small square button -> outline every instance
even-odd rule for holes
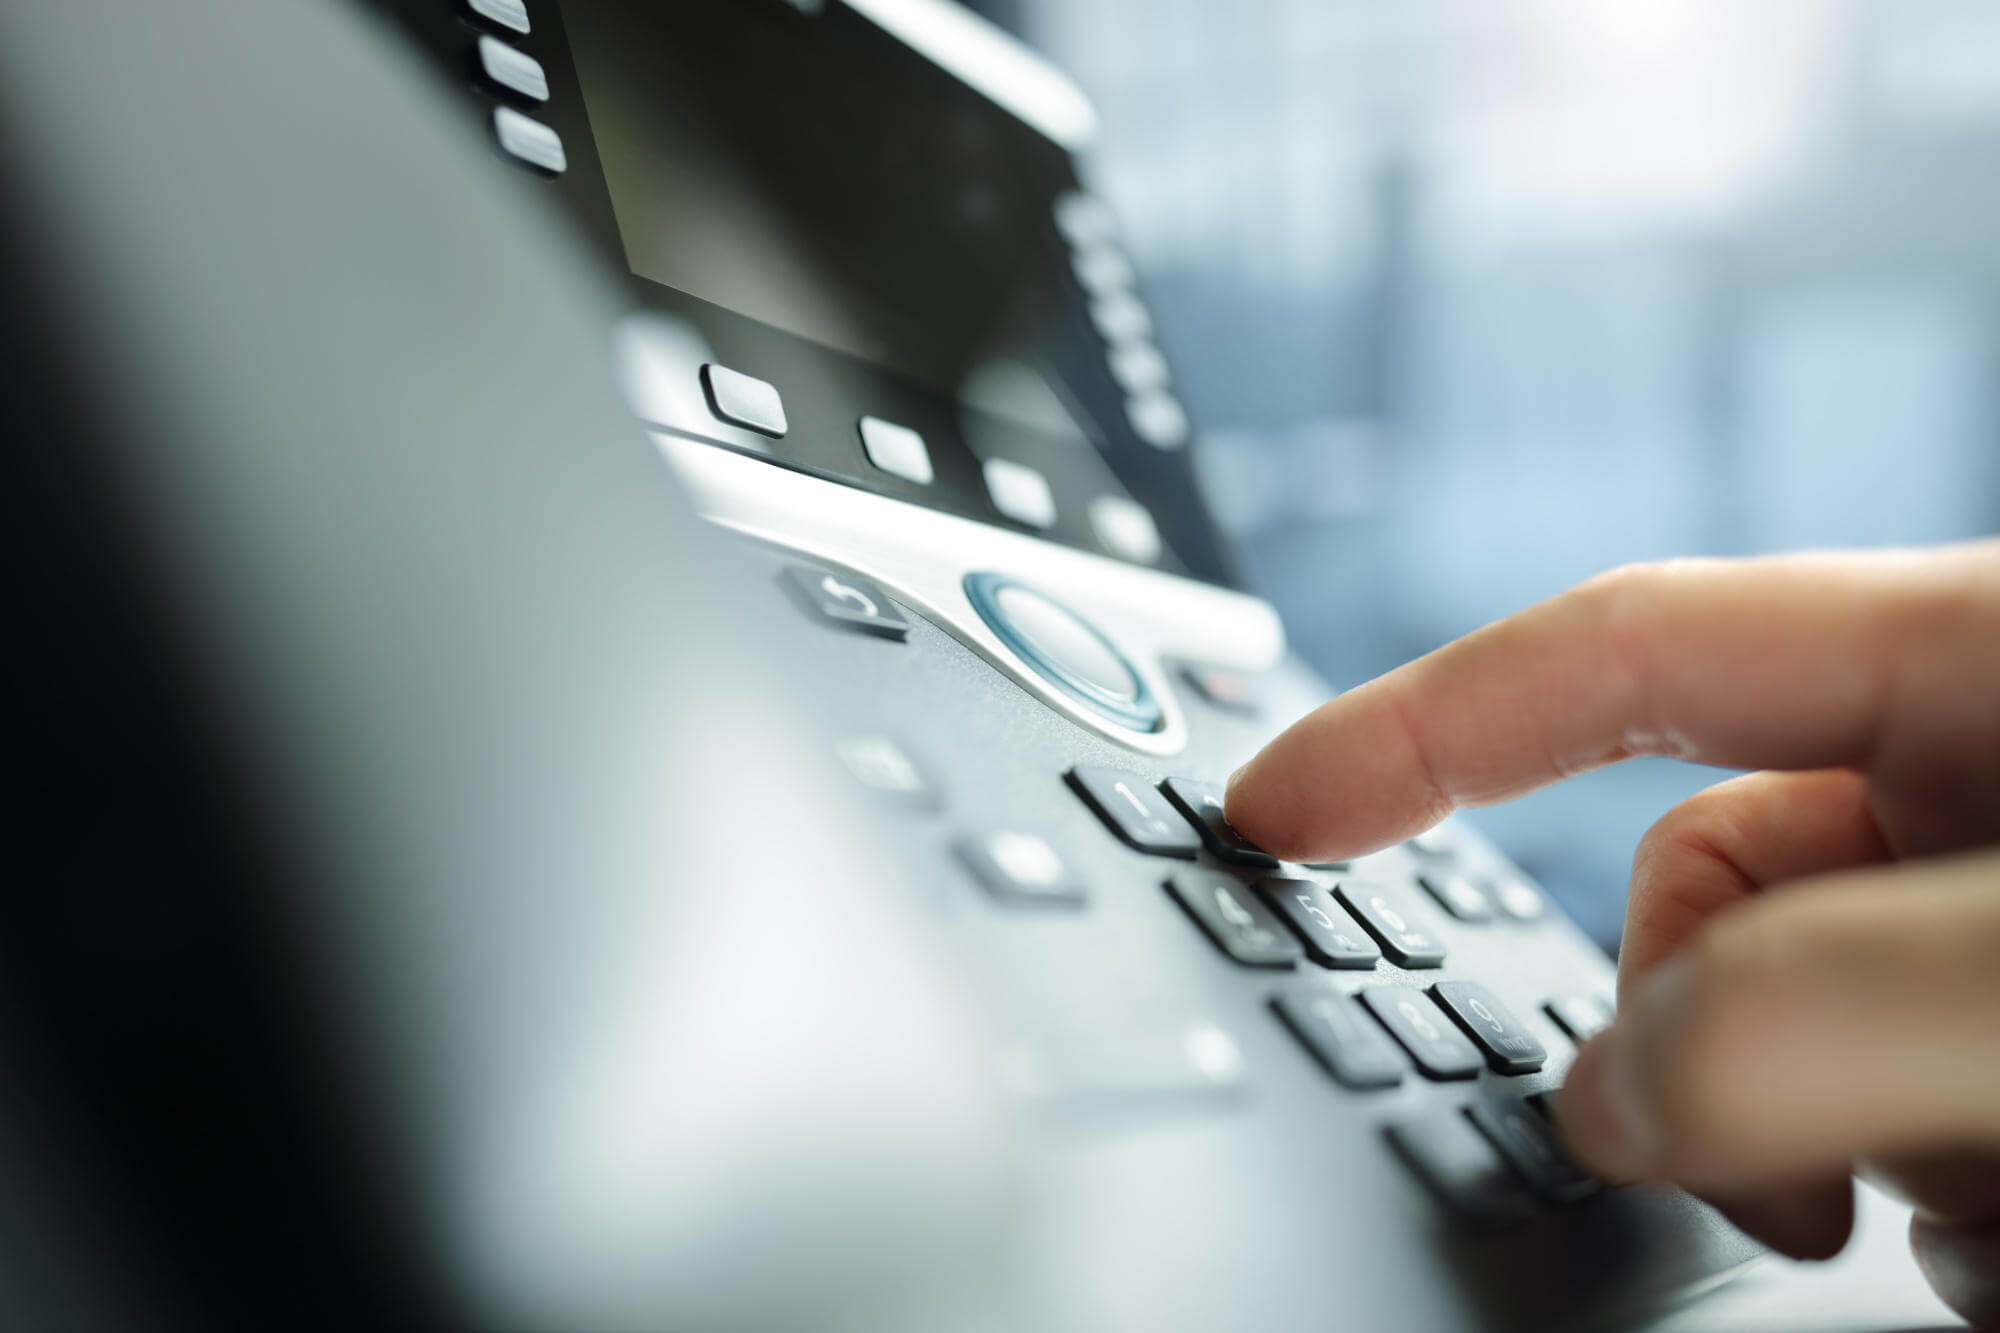
[[[493,124],[497,140],[504,151],[517,160],[538,170],[554,175],[566,170],[567,162],[562,140],[555,130],[511,108],[502,106],[493,109]]]
[[[866,734],[844,738],[837,743],[836,752],[855,780],[865,787],[903,806],[920,809],[936,809],[941,801],[937,788],[927,777],[923,769],[905,748],[887,736]]]
[[[1493,891],[1494,901],[1502,913],[1513,920],[1526,923],[1536,922],[1545,915],[1547,908],[1546,900],[1538,889],[1522,880],[1508,879],[1496,885]]]
[[[1171,377],[1164,355],[1151,342],[1133,341],[1112,344],[1107,350],[1107,363],[1114,379],[1127,393],[1141,393],[1165,388]]]
[[[464,0],[464,7],[467,13],[480,20],[515,33],[526,35],[531,31],[530,17],[524,0]]]
[[[1190,424],[1185,409],[1172,394],[1158,389],[1129,396],[1125,405],[1127,419],[1134,432],[1143,442],[1161,449],[1177,448],[1186,443],[1190,432]]]
[[[710,362],[701,366],[700,377],[710,410],[719,420],[777,438],[784,437],[789,427],[782,399],[776,387],[769,382]]]
[[[1485,893],[1468,877],[1458,873],[1431,871],[1419,876],[1418,881],[1438,904],[1458,920],[1470,923],[1486,922],[1492,918],[1494,908]]]
[[[1118,290],[1104,293],[1090,302],[1090,318],[1100,334],[1106,341],[1119,342],[1150,337],[1153,331],[1153,322],[1149,311],[1140,298],[1130,291]]]
[[[924,438],[916,430],[871,416],[860,418],[858,427],[864,450],[871,464],[881,470],[921,485],[928,485],[934,480],[934,470]]]
[[[1139,851],[1193,860],[1201,844],[1194,830],[1174,812],[1162,796],[1137,775],[1110,768],[1086,765],[1073,768],[1067,776],[1071,785],[1118,837]]]
[[[1158,563],[1163,552],[1163,542],[1158,528],[1149,511],[1135,501],[1119,495],[1101,495],[1089,501],[1088,514],[1093,532],[1105,550],[1126,560],[1149,565]]]
[[[511,93],[530,102],[540,103],[548,100],[549,89],[545,71],[537,60],[514,47],[491,36],[481,35],[478,40],[476,50],[480,72],[489,84],[501,91]]]
[[[1037,529],[1047,529],[1056,522],[1056,503],[1047,478],[1034,468],[1004,458],[990,458],[983,463],[983,473],[988,492],[996,508],[1004,517]]]
[[[806,565],[791,565],[786,568],[784,577],[787,584],[810,611],[834,623],[892,639],[903,639],[908,631],[908,623],[883,590],[869,580]]]
[[[1132,289],[1136,276],[1132,262],[1116,245],[1106,240],[1099,241],[1075,250],[1072,255],[1072,267],[1079,282],[1086,292],[1094,296]]]
[[[1075,246],[1085,246],[1105,242],[1116,233],[1115,216],[1109,206],[1099,197],[1080,190],[1070,190],[1058,197],[1053,205],[1053,216],[1057,228],[1066,241]]]
[[[993,897],[1008,903],[1042,906],[1081,906],[1086,898],[1081,884],[1071,875],[1059,854],[1046,840],[1035,834],[1003,830],[967,837],[957,844],[959,858]]]

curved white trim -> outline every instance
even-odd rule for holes
[[[1247,594],[1135,565],[815,477],[693,440],[655,432],[652,437],[686,486],[698,511],[724,526],[876,581],[959,639],[1054,709],[1092,731],[1131,749],[1155,755],[1174,755],[1186,747],[1188,730],[1178,693],[1167,676],[1164,659],[1187,659],[1245,671],[1266,670],[1278,664],[1286,647],[1281,621],[1268,603]],[[1002,642],[975,610],[964,589],[965,574],[993,570],[1049,591],[1112,639],[1162,704],[1162,728],[1151,733],[1135,733],[1101,716],[1053,686]]]
[[[1065,148],[1076,152],[1094,140],[1098,122],[1093,108],[1079,86],[1046,59],[982,17],[949,0],[846,0],[848,6]]]

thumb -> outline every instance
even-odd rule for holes
[[[1953,1145],[2000,1144],[2000,854],[1989,852],[1799,882],[1714,918],[1689,945],[1650,973],[1629,993],[1616,1024],[1578,1054],[1556,1108],[1564,1133],[1581,1161],[1611,1178],[1665,1180],[1721,1197],[1845,1170],[1855,1158]]]

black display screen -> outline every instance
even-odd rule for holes
[[[1167,543],[1148,563],[1221,581],[1228,575],[1194,495],[1184,451],[1166,452],[1135,441],[1052,207],[1077,185],[1067,150],[847,6],[767,0],[561,0],[561,16],[619,241],[633,275],[659,288],[656,303],[697,321],[722,362],[779,385],[796,429],[769,450],[773,458],[919,502],[1001,523],[982,470],[993,457],[1020,463],[1049,478],[1058,519],[1037,534],[1118,556],[1092,517],[1103,497],[1135,497],[1158,519]],[[881,417],[920,431],[936,461],[936,478],[918,487],[871,466],[854,434],[861,415]]]

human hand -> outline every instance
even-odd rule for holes
[[[1556,1107],[1577,1156],[1607,1178],[1670,1180],[1713,1200],[1740,1226],[1782,1253],[1823,1258],[1843,1246],[1852,1224],[1852,1172],[1859,1170],[1915,1203],[1911,1244],[1939,1295],[1976,1323],[2000,1325],[2000,541],[1925,551],[1671,563],[1614,570],[1340,696],[1285,731],[1230,780],[1226,818],[1248,837],[1284,858],[1314,862],[1358,855],[1416,834],[1458,807],[1490,804],[1621,758],[1654,753],[1757,771],[1710,788],[1670,811],[1644,838],[1635,856],[1614,1025],[1579,1053]]]

